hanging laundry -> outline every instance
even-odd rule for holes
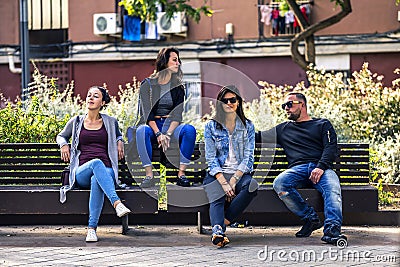
[[[294,14],[292,10],[289,10],[285,15],[285,24],[288,24],[286,25],[290,24],[294,22]]]
[[[157,40],[159,37],[157,30],[157,26],[156,23],[152,22],[146,22],[145,27],[145,39],[152,39]]]
[[[123,38],[124,40],[131,41],[140,41],[141,39],[141,19],[138,17],[131,16],[125,15],[124,18]]]
[[[306,11],[307,17],[310,17],[311,11],[311,5],[309,4],[304,4],[300,7],[305,7]]]
[[[272,11],[271,15],[272,23],[273,33],[274,35],[278,35],[279,19],[279,12],[278,7],[275,7]]]
[[[300,8],[301,11],[303,15],[307,22],[308,20],[309,22],[308,17],[309,17],[307,13],[307,9],[306,5],[302,5]]]
[[[260,6],[261,18],[261,22],[262,22],[266,25],[270,25],[271,19],[271,14],[273,9],[270,6],[266,5],[262,5]]]
[[[307,7],[305,5],[301,5],[300,8],[300,10],[303,16],[306,20],[307,22],[309,21],[308,18],[309,16],[307,14]],[[295,27],[299,27],[300,25],[296,17],[293,25]]]

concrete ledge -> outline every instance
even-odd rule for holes
[[[168,199],[168,212],[202,212],[208,209],[208,200],[206,195],[202,186],[199,186],[186,188],[174,185],[167,185]],[[342,185],[343,212],[378,212],[378,192],[376,188],[370,185]],[[279,198],[273,189],[271,185],[262,185],[259,189],[257,195],[247,208],[246,212],[252,213],[283,212],[290,212]],[[315,189],[304,188],[299,190],[305,201],[315,208],[317,212],[323,212],[323,202],[321,194]]]
[[[84,214],[78,215],[49,215],[45,214],[39,215],[4,215],[0,214],[0,225],[38,225],[42,224],[51,225],[87,225],[88,215]],[[168,213],[160,210],[158,214],[129,214],[129,222],[131,226],[136,225],[198,225],[197,213],[179,213],[178,217],[176,213]],[[394,211],[363,212],[357,213],[344,213],[344,221],[343,225],[364,226],[400,226],[400,210]],[[287,212],[278,213],[245,213],[237,220],[240,222],[247,220],[251,226],[297,226],[302,224],[299,218],[292,214]],[[116,225],[121,224],[121,219],[112,214],[102,214],[100,218],[100,225]],[[209,225],[208,213],[203,213],[201,220],[203,225]],[[321,220],[324,214],[319,213]]]
[[[13,215],[24,214],[31,215],[72,214],[70,215],[88,214],[88,208],[89,190],[72,190],[67,193],[67,201],[63,204],[59,202],[59,187],[43,186],[0,186],[0,214],[7,215]],[[158,213],[158,190],[155,189],[143,190],[137,186],[126,189],[118,189],[117,192],[120,198],[124,201],[134,214],[139,213]],[[115,211],[107,199],[105,199],[105,204],[102,213],[115,215]]]

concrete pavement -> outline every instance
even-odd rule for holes
[[[85,243],[86,226],[35,226],[0,226],[0,266],[280,266],[284,265],[301,266],[399,266],[400,262],[400,227],[359,227],[343,226],[343,233],[347,235],[349,242],[348,247],[343,249],[330,245],[324,244],[320,239],[322,235],[322,230],[315,231],[311,237],[298,239],[294,235],[300,227],[262,227],[228,228],[227,234],[231,242],[226,248],[219,249],[211,245],[210,238],[210,227],[205,227],[208,233],[201,235],[197,233],[195,226],[149,226],[132,226],[127,235],[120,235],[121,227],[113,225],[101,225],[98,229],[99,243]]]

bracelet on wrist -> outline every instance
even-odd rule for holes
[[[157,138],[162,135],[162,132],[158,131],[159,132],[155,133],[155,135]]]
[[[166,135],[169,137],[171,137],[172,133],[171,132],[167,132]]]
[[[237,183],[238,179],[239,181],[241,177],[240,177],[235,174],[231,177],[234,178],[236,181]]]

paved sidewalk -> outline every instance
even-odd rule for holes
[[[399,266],[400,262],[400,227],[342,227],[349,240],[349,246],[343,250],[334,246],[325,244],[320,239],[323,230],[315,231],[311,237],[299,239],[293,236],[299,227],[262,227],[228,228],[227,234],[232,242],[226,248],[219,249],[211,245],[209,233],[202,235],[198,234],[195,226],[132,226],[128,234],[124,236],[120,234],[120,226],[102,226],[98,228],[99,243],[84,243],[86,228],[82,226],[0,226],[0,266],[159,266],[314,266]]]

